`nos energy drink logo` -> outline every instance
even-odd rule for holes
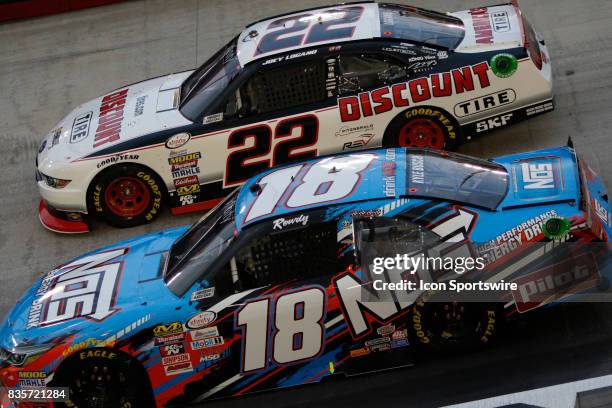
[[[563,184],[560,159],[557,157],[545,157],[522,160],[514,165],[515,189],[515,196],[521,200],[540,199],[555,196],[562,192]]]

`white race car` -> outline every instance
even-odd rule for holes
[[[37,157],[37,177],[41,198],[39,216],[44,226],[58,232],[88,232],[88,214],[100,215],[111,224],[125,228],[154,220],[166,204],[174,214],[207,209],[253,174],[278,164],[346,150],[395,145],[451,149],[474,136],[553,109],[551,67],[544,42],[524,19],[516,3],[444,14],[395,4],[355,3],[294,12],[252,24],[195,71],[176,73],[133,84],[83,104],[70,113],[42,140]]]

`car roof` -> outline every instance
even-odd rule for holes
[[[259,21],[248,26],[238,37],[237,50],[238,60],[242,66],[259,59],[288,52],[294,50],[298,50],[310,47],[349,41],[372,39],[381,36],[380,28],[379,9],[378,4],[371,2],[356,2],[299,11],[278,16]],[[349,27],[354,26],[350,36],[334,39],[325,39],[304,43],[306,35],[303,35],[301,43],[285,47],[281,49],[268,50],[262,49],[261,42],[265,36],[279,30],[279,26],[270,26],[273,22],[287,19],[286,28],[290,29],[295,25],[290,19],[301,16],[300,21],[329,21],[338,20],[344,17],[342,13],[333,11],[340,11],[347,8],[362,8],[361,16],[355,24],[345,23],[338,23],[337,28]]]

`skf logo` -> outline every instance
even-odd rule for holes
[[[528,190],[535,189],[550,189],[555,188],[555,183],[553,167],[553,163],[521,163],[521,168],[523,184],[523,188]]]
[[[183,333],[183,328],[182,323],[177,321],[169,324],[162,324],[157,326],[153,329],[153,333],[156,337],[174,334]]]
[[[510,113],[485,120],[477,123],[476,130],[478,133],[482,132],[496,128],[506,126],[512,118],[514,114]]]

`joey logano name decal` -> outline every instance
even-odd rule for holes
[[[94,143],[93,147],[96,148],[104,144],[118,140],[120,139],[121,125],[124,114],[124,110],[128,89],[122,90],[105,96],[102,100],[99,113],[99,121],[94,139]]]
[[[413,103],[422,103],[433,98],[450,96],[454,93],[458,94],[475,90],[475,83],[479,84],[482,89],[490,86],[490,80],[488,74],[489,67],[486,61],[472,66],[468,66],[448,72],[432,74],[428,77],[424,77],[362,93],[357,96],[350,96],[337,99],[342,122],[356,121],[362,118],[384,113],[396,108],[406,107]]]

